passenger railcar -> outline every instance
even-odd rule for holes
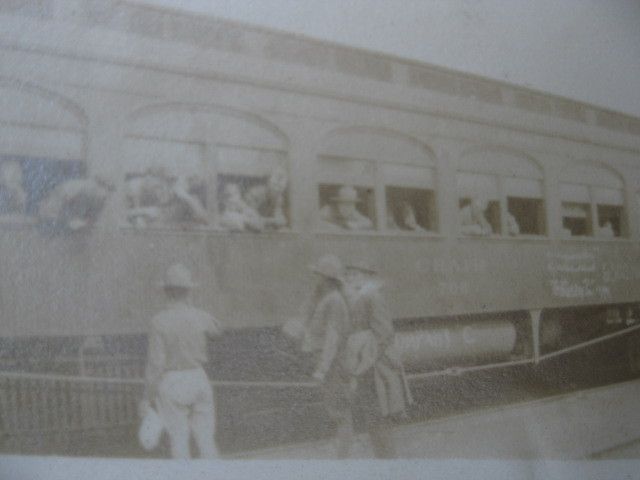
[[[177,260],[188,264],[200,284],[195,300],[232,330],[239,345],[253,332],[270,329],[297,315],[313,281],[306,267],[322,253],[332,252],[344,258],[374,261],[379,265],[408,364],[418,369],[427,364],[473,366],[531,359],[635,330],[640,298],[640,120],[589,105],[474,76],[300,37],[123,1],[27,0],[0,4],[0,167],[6,165],[6,177],[17,176],[26,196],[20,212],[0,204],[0,300],[6,359],[12,343],[42,338],[115,338],[143,333],[162,300],[156,285],[168,265]],[[38,219],[39,206],[55,187],[72,178],[106,176],[116,187],[95,225],[79,232],[45,230]],[[263,196],[275,172],[280,172],[279,223],[275,226],[223,226],[233,184],[244,202],[249,192]],[[186,181],[186,191],[206,210],[205,219],[163,211],[168,201],[142,198],[139,189],[146,180]],[[327,228],[321,218],[345,185],[355,189],[358,215],[370,221],[369,229]],[[474,224],[472,205],[480,197],[484,231]],[[634,346],[629,352],[632,365],[639,365]]]

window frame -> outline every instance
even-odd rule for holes
[[[569,203],[581,203],[588,206],[588,215],[587,222],[590,226],[590,233],[586,235],[567,236],[560,234],[560,238],[565,241],[577,240],[608,241],[623,241],[631,238],[629,227],[629,209],[623,180],[617,172],[611,171],[607,168],[599,165],[577,164],[572,167],[587,167],[591,169],[602,170],[615,177],[620,183],[618,187],[590,182],[580,179],[573,181],[567,181],[562,178],[558,181],[561,234],[564,230],[564,217],[563,210],[565,205]],[[601,235],[597,232],[601,229],[599,207],[614,207],[620,209],[619,222],[619,234],[611,237]],[[563,186],[579,187],[586,190],[586,201],[580,202],[573,200],[567,200],[562,191]],[[598,199],[606,189],[614,193],[614,196],[619,196],[619,204],[605,203],[598,203]],[[570,172],[573,168],[569,167],[565,173]]]
[[[384,161],[379,159],[358,158],[340,155],[320,153],[317,157],[316,162],[317,167],[322,168],[322,162],[327,160],[331,161],[362,162],[370,171],[365,180],[350,176],[348,182],[337,183],[332,174],[320,173],[315,177],[316,198],[315,229],[316,233],[325,233],[345,235],[411,236],[441,236],[439,229],[438,193],[436,179],[437,172],[435,164],[427,163],[420,165],[413,163]],[[319,213],[323,206],[320,202],[319,188],[323,185],[330,185],[351,186],[355,188],[372,188],[374,211],[372,217],[368,217],[374,224],[372,229],[332,231],[322,228]],[[429,206],[429,210],[434,216],[433,222],[434,228],[423,231],[414,231],[389,228],[387,224],[388,213],[389,215],[387,187],[420,190],[428,192],[432,199],[433,204]],[[395,167],[417,169],[429,171],[428,176],[432,178],[432,185],[428,186],[404,185],[399,182],[388,182],[385,177],[384,170],[390,167]]]
[[[485,170],[462,169],[458,169],[455,176],[456,182],[458,208],[457,235],[461,238],[479,238],[502,239],[543,239],[549,237],[549,232],[547,206],[548,203],[545,196],[545,177],[535,178],[518,175],[510,175],[504,172],[497,171],[489,172]],[[473,175],[480,175],[492,178],[496,184],[496,191],[497,199],[488,199],[489,203],[494,202],[498,203],[499,221],[499,225],[500,231],[487,235],[472,235],[462,233],[461,228],[460,208],[459,205],[462,200],[468,199],[472,200],[471,198],[461,196],[457,182],[460,174]],[[543,218],[539,223],[543,228],[542,233],[530,234],[525,234],[519,233],[515,235],[508,235],[508,226],[507,215],[510,214],[508,207],[508,202],[509,198],[519,198],[540,201],[539,213]],[[508,179],[518,179],[540,183],[541,196],[537,197],[521,197],[509,196],[506,191],[505,185]]]

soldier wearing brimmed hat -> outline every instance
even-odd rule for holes
[[[362,428],[369,432],[375,456],[379,458],[395,458],[395,449],[388,429],[393,422],[406,416],[406,405],[412,401],[400,357],[394,345],[395,336],[393,323],[381,291],[383,284],[378,278],[378,272],[373,264],[361,260],[347,264],[346,269],[352,325],[354,331],[348,341],[347,356],[350,360],[350,370],[357,380],[357,389],[353,405],[356,428]]]
[[[339,458],[346,458],[353,440],[353,431],[351,411],[352,392],[350,383],[351,377],[345,367],[345,355],[346,341],[352,330],[349,311],[343,287],[344,269],[341,261],[334,255],[329,254],[322,257],[309,268],[318,276],[318,281],[305,324],[301,350],[315,354],[316,367],[312,377],[321,382],[325,405],[330,416],[337,423],[336,440],[336,453]]]
[[[221,327],[213,316],[190,305],[190,291],[197,286],[192,280],[190,272],[184,265],[177,263],[167,269],[162,287],[168,300],[168,306],[151,320],[146,377],[147,387],[144,406],[155,403],[163,423],[170,437],[171,453],[174,458],[190,458],[189,442],[192,433],[202,458],[212,458],[218,455],[214,440],[214,408],[212,388],[203,367],[207,360],[206,338],[221,334]]]
[[[460,229],[462,234],[467,235],[490,235],[494,233],[493,228],[487,219],[486,214],[489,204],[489,200],[481,196],[473,198],[461,207],[460,212]]]
[[[373,224],[372,220],[359,212],[357,206],[360,202],[357,190],[351,186],[344,186],[339,189],[338,194],[330,199],[330,203],[322,207],[320,211],[320,217],[323,229],[358,230],[369,230],[373,228]]]

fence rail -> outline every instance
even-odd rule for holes
[[[140,358],[130,358],[110,364],[102,359],[96,358],[85,363],[83,370],[84,375],[63,375],[52,373],[35,373],[12,371],[0,371],[0,449],[4,451],[51,453],[78,452],[78,442],[95,437],[100,442],[117,442],[124,438],[131,439],[139,421],[137,411],[144,387],[142,373],[144,365]],[[488,370],[534,363],[534,357],[465,367],[455,367],[407,375],[407,380],[411,383],[433,377],[454,375],[481,370]],[[250,381],[216,380],[211,383],[215,388],[224,387],[257,388],[262,389],[317,388],[319,383],[311,381]],[[557,351],[547,353],[539,357],[540,362],[640,330],[640,325],[634,325],[613,333],[585,341]],[[233,412],[229,412],[230,418],[236,416]]]
[[[59,452],[69,448],[73,442],[81,441],[82,434],[104,436],[115,435],[117,431],[129,430],[135,427],[137,420],[137,405],[142,393],[143,385],[138,381],[128,381],[121,379],[60,376],[5,372],[0,375],[0,428],[4,437],[2,441],[4,450],[17,450],[27,453],[33,448],[41,452],[51,450]]]

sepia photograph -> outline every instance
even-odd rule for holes
[[[420,478],[420,468],[401,475],[402,461],[419,460],[440,475],[492,478],[606,478],[606,464],[640,471],[640,30],[640,4],[633,1],[428,1],[354,0],[349,2],[124,0],[0,0],[0,477],[26,479],[29,464],[46,479],[48,462],[94,462],[71,478],[112,470],[112,479],[141,464],[169,472],[177,459],[208,459],[188,465],[234,465],[241,469],[255,461],[276,461],[293,478],[303,478],[300,460],[321,478]],[[263,478],[263,472],[227,474],[213,469],[220,478]]]

